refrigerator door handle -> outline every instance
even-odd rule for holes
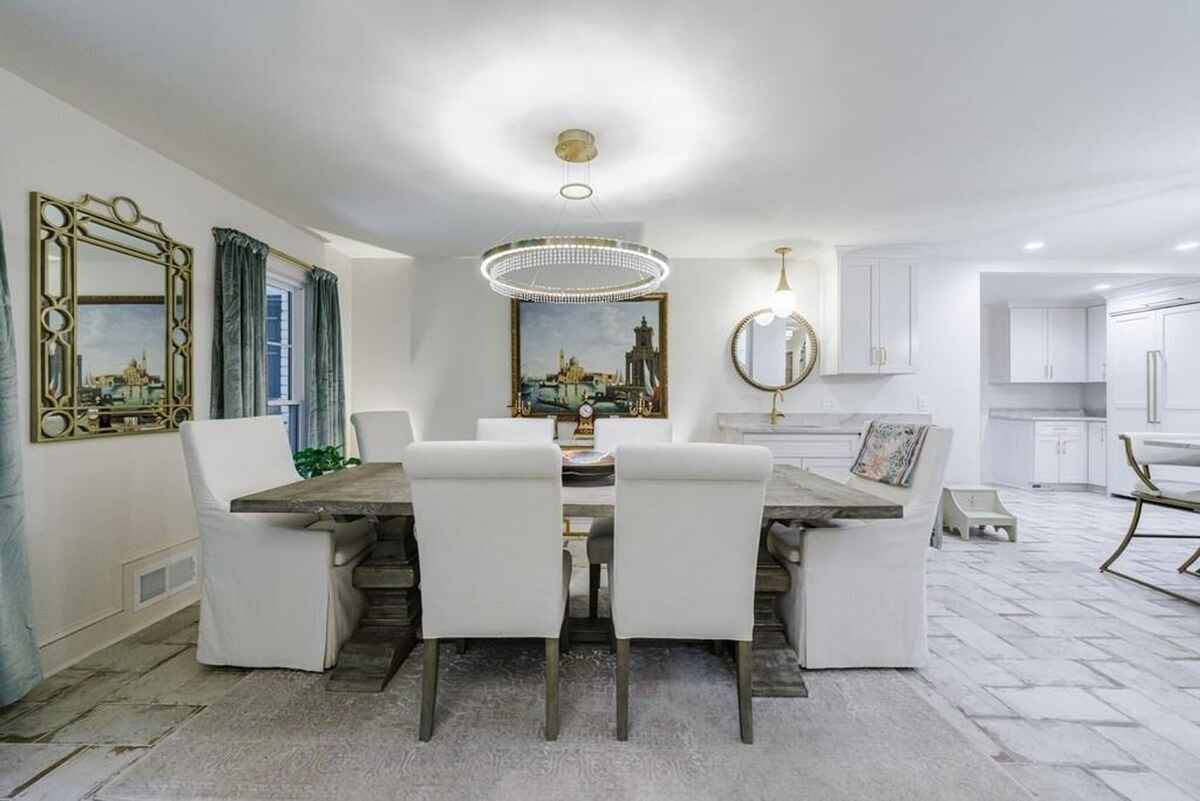
[[[1146,357],[1145,384],[1146,390],[1146,422],[1151,424],[1153,415],[1153,351],[1148,350],[1145,355]]]
[[[1162,353],[1160,350],[1154,350],[1149,353],[1151,353],[1153,369],[1153,399],[1152,418],[1149,422],[1156,423],[1161,423],[1160,410],[1160,378],[1161,380],[1160,368]]]

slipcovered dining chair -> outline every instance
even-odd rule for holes
[[[672,427],[669,420],[658,418],[600,418],[595,421],[594,428],[595,450],[604,453],[614,452],[618,445],[632,443],[669,443],[672,439]],[[589,562],[589,617],[597,618],[602,565],[610,565],[613,551],[613,518],[598,518],[592,521],[587,540],[587,554]]]
[[[352,585],[353,570],[368,552],[373,532],[366,519],[340,525],[305,514],[231,514],[230,502],[237,497],[298,481],[282,418],[270,416],[182,423],[182,442],[198,523],[203,562],[197,660],[203,664],[321,671],[334,665],[341,645],[349,638],[365,608],[364,595]]]
[[[476,430],[476,440],[483,441],[535,442],[552,442],[555,437],[556,418],[552,417],[531,417],[527,418],[478,418]]]
[[[767,547],[789,569],[791,589],[779,598],[780,614],[801,666],[812,669],[840,668],[922,667],[927,660],[926,554],[939,503],[953,436],[951,429],[930,426],[912,471],[910,486],[896,486],[851,476],[845,485],[904,506],[902,519],[829,521],[814,527],[773,525],[768,534]]]
[[[558,737],[558,671],[559,639],[564,623],[572,561],[561,540],[562,495],[560,450],[553,443],[475,442],[423,442],[410,447],[405,467],[410,477],[417,540],[421,556],[424,668],[419,738],[425,742],[433,736],[440,640],[448,638],[538,638],[544,640],[546,657],[545,738],[552,741]]]
[[[736,641],[738,706],[742,742],[752,743],[751,662],[757,558],[765,493],[773,463],[768,449],[754,445],[698,444],[629,444],[617,446],[613,561],[611,575],[613,623],[617,640],[617,735],[620,740],[628,739],[630,642],[631,638],[727,640]]]
[[[350,416],[355,432],[360,456],[363,462],[403,462],[408,448],[415,440],[409,412],[400,410],[356,412]]]

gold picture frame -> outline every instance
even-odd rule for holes
[[[669,408],[668,293],[656,292],[625,301],[596,304],[553,304],[514,300],[510,301],[511,347],[511,402],[534,416],[553,416],[562,421],[575,421],[578,403],[588,399],[593,405],[597,416],[632,416],[667,417]],[[613,340],[606,349],[615,359],[624,350],[624,377],[621,364],[587,365],[573,359],[577,354],[567,352],[572,348],[571,327],[584,324],[606,307],[610,313],[617,307],[645,320],[636,321],[630,316],[628,340]],[[557,378],[543,370],[545,386],[535,388],[530,382],[543,382],[537,375],[522,376],[522,308],[529,311],[525,318],[535,315],[555,318],[547,324],[558,335],[559,369]],[[571,386],[568,396],[551,404],[546,401],[547,393],[560,394],[559,377],[567,377]],[[611,373],[601,372],[602,367],[617,368]],[[645,390],[649,373],[650,392]],[[654,304],[653,312],[644,304]]]
[[[134,201],[121,195],[107,200],[88,194],[73,202],[34,191],[30,194],[31,410],[31,437],[34,442],[74,441],[87,438],[172,431],[193,417],[193,249],[171,238],[158,220],[145,216]],[[161,275],[141,268],[161,268]]]

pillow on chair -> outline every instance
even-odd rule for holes
[[[911,485],[914,471],[930,426],[926,424],[880,423],[872,421],[869,425],[858,455],[851,469],[851,473],[863,479],[906,488]]]

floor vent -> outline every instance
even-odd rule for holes
[[[194,585],[197,577],[197,556],[195,550],[188,550],[174,555],[168,560],[149,565],[134,577],[134,612]]]

